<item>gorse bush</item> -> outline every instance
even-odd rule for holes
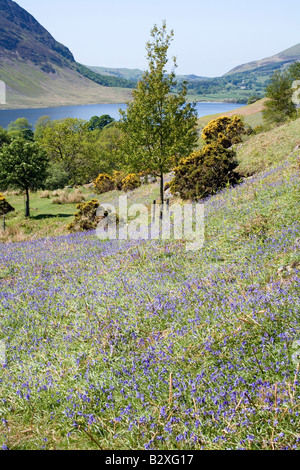
[[[202,132],[202,137],[205,142],[208,143],[216,142],[221,145],[225,148],[229,148],[234,144],[240,143],[242,140],[242,136],[245,132],[244,122],[238,116],[234,116],[231,118],[227,116],[223,116],[209,122],[204,128]]]
[[[74,215],[74,221],[67,226],[68,231],[72,233],[76,232],[85,231],[96,229],[98,223],[100,219],[97,216],[97,210],[100,205],[98,199],[93,199],[87,202],[77,204],[78,213],[77,211]]]
[[[5,215],[15,210],[8,202],[4,196],[0,193],[0,215]]]
[[[114,188],[117,190],[122,190],[123,182],[123,181],[126,176],[126,175],[124,172],[120,171],[115,171],[113,172],[113,176]]]
[[[109,175],[104,173],[105,174],[99,174],[97,178],[95,179],[94,184],[94,189],[97,194],[101,194],[110,191],[114,189],[114,182],[113,178]]]
[[[129,174],[122,180],[122,190],[126,192],[129,191],[136,189],[141,186],[141,182],[139,176],[133,173]]]
[[[190,199],[195,200],[203,198],[215,193],[218,190],[237,180],[238,176],[234,171],[238,164],[234,150],[229,150],[214,142],[205,146],[201,150],[194,152],[188,157],[180,160],[179,165],[174,168],[175,176],[171,183],[171,190],[172,194],[178,193],[182,199]]]

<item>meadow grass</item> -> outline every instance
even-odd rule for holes
[[[197,252],[186,251],[186,240],[152,241],[100,241],[92,232],[0,245],[1,285],[0,338],[5,346],[6,361],[0,371],[1,402],[0,411],[0,444],[5,449],[223,449],[300,449],[299,414],[300,410],[299,365],[295,358],[294,341],[300,339],[299,300],[299,161],[294,153],[236,187],[226,189],[205,201],[205,245]],[[42,213],[50,210],[44,198],[37,209]],[[144,201],[150,196],[142,186]],[[118,194],[105,195],[113,200]]]

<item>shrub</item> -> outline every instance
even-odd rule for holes
[[[182,199],[191,199],[195,200],[203,198],[215,193],[220,189],[231,183],[237,181],[238,175],[233,171],[238,165],[235,151],[226,149],[219,144],[214,142],[205,146],[200,150],[192,153],[189,157],[182,159],[174,170],[175,176],[171,183],[171,190],[172,194],[178,193]]]
[[[94,182],[94,189],[97,194],[101,194],[110,191],[114,189],[114,181],[112,177],[107,174],[99,174],[95,181]]]
[[[141,182],[139,176],[133,173],[132,174],[128,174],[122,181],[122,190],[126,192],[129,191],[136,189],[141,186]]]
[[[115,172],[114,170],[113,175],[114,188],[118,190],[122,190],[123,182],[123,181],[126,176],[124,172],[116,171]]]
[[[91,200],[77,205],[78,212],[74,213],[74,221],[66,227],[70,233],[81,231],[85,231],[92,230],[96,229],[99,219],[97,216],[97,210],[99,206],[99,202],[96,198]]]
[[[223,116],[209,122],[204,128],[202,132],[202,138],[206,143],[210,143],[215,142],[221,145],[225,148],[229,148],[234,144],[240,143],[242,140],[242,136],[245,132],[244,122],[238,116],[234,116],[231,118],[227,116]]]
[[[7,201],[5,197],[0,193],[0,215],[5,215],[15,210]]]

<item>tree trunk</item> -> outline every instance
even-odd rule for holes
[[[165,204],[164,203],[164,177],[163,173],[161,173],[160,178],[160,193],[161,205]]]
[[[25,212],[25,217],[30,217],[29,199],[29,190],[30,189],[26,188],[26,195]]]

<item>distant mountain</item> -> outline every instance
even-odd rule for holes
[[[86,66],[91,70],[99,74],[104,75],[115,77],[123,78],[129,80],[137,81],[141,78],[143,74],[143,70],[138,69],[120,68],[109,68],[98,66]],[[188,75],[176,75],[176,77],[179,81],[184,80],[190,81],[195,80],[209,80],[208,77],[199,76],[192,74]]]
[[[259,60],[250,62],[236,67],[229,71],[226,75],[245,72],[252,71],[262,69],[274,70],[279,67],[286,66],[296,61],[300,61],[300,43],[270,57]]]
[[[87,66],[88,68],[98,74],[108,76],[122,78],[124,79],[137,81],[142,77],[143,71],[139,69],[119,68],[109,68],[98,66]]]
[[[130,90],[112,89],[107,87],[120,87],[129,88],[134,86],[134,84],[119,78],[102,76],[93,72],[84,66],[76,62],[73,55],[69,49],[55,40],[47,30],[31,15],[12,0],[0,0],[0,79],[6,83],[7,89],[7,107],[27,107],[60,106],[58,105],[110,102],[119,102],[130,98]]]

